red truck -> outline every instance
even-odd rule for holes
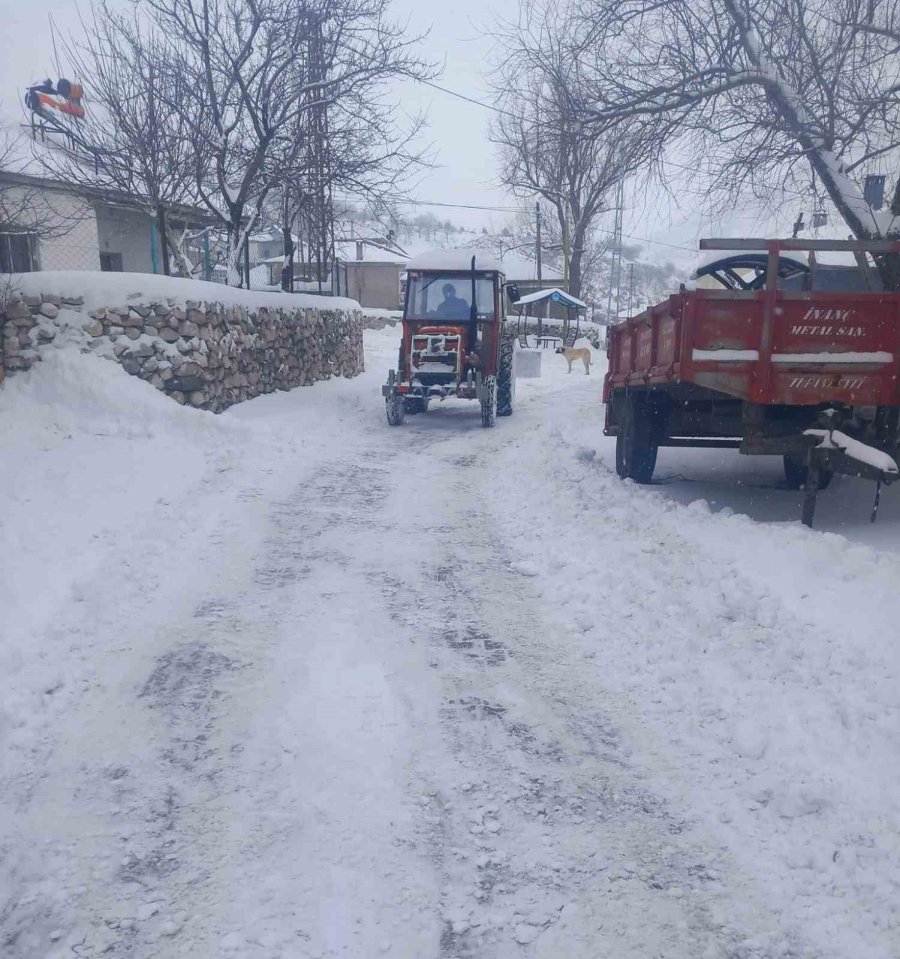
[[[817,493],[839,472],[888,483],[900,476],[895,460],[900,442],[900,293],[883,291],[879,273],[865,257],[900,253],[900,241],[868,241],[718,239],[700,241],[700,249],[725,251],[695,273],[696,288],[687,288],[609,330],[608,347],[609,368],[604,382],[605,434],[616,436],[616,468],[620,477],[650,483],[660,446],[734,448],[745,454],[782,455],[788,487],[805,490],[802,522],[812,525]],[[841,251],[853,253],[858,266],[838,267],[817,263],[816,252]]]

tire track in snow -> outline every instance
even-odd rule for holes
[[[419,489],[450,475],[456,479],[439,486],[440,513],[408,507],[406,522],[427,532],[439,528],[441,535],[418,544],[397,576],[383,585],[399,628],[417,632],[430,644],[430,665],[440,678],[443,697],[441,716],[446,753],[432,758],[421,778],[433,780],[427,805],[433,821],[429,838],[442,878],[442,957],[500,957],[520,955],[523,945],[531,955],[595,955],[607,950],[615,956],[739,956],[747,935],[739,920],[741,891],[721,881],[729,866],[727,858],[648,789],[632,767],[620,732],[597,705],[585,708],[591,694],[601,703],[604,689],[595,683],[568,702],[573,686],[585,686],[581,661],[559,663],[560,643],[544,643],[544,617],[521,589],[479,503],[492,479],[490,468],[477,466],[487,441],[464,441],[477,452],[456,453],[461,441],[429,450],[437,465],[399,461],[400,473]],[[801,956],[783,939],[780,954]]]

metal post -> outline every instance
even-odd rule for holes
[[[160,204],[157,209],[157,220],[162,258],[163,275],[170,275],[170,267],[169,250],[167,241],[166,226],[166,219],[164,207]]]
[[[542,289],[542,252],[541,248],[542,242],[541,238],[542,216],[539,201],[535,203],[536,224],[536,268],[537,272],[538,290]]]
[[[203,235],[203,262],[204,278],[206,281],[210,281],[212,276],[212,265],[210,251],[209,233],[206,230]]]
[[[819,483],[820,471],[813,447],[811,447],[807,456],[807,477],[805,486],[802,516],[802,524],[812,529],[816,506]]]
[[[634,289],[634,262],[632,261],[630,265],[629,297],[629,314],[634,315],[635,313],[633,301]]]

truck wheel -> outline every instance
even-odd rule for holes
[[[513,404],[515,396],[514,347],[514,338],[504,334],[500,347],[497,381],[497,416],[510,416],[513,412]]]
[[[392,426],[399,426],[403,424],[404,420],[404,397],[395,394],[391,396],[386,397],[386,416],[388,424]]]
[[[658,450],[658,442],[654,435],[653,421],[650,414],[646,397],[633,394],[626,397],[622,405],[622,421],[616,443],[616,472],[622,479],[629,478],[640,484],[650,483],[655,468]]]
[[[481,413],[483,427],[488,428],[495,426],[497,411],[497,382],[496,377],[490,376],[483,379],[482,384]]]
[[[784,475],[787,487],[792,490],[800,490],[806,487],[808,473],[808,468],[803,454],[785,454],[783,458]],[[823,490],[827,488],[833,478],[834,472],[822,469],[819,473],[818,489]]]

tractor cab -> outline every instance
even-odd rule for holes
[[[514,341],[505,328],[504,278],[502,265],[478,251],[438,251],[415,258],[408,265],[401,343],[396,370],[391,370],[384,392],[388,424],[400,426],[406,414],[424,413],[431,401],[452,397],[480,401],[483,426],[493,426],[497,415],[511,415],[514,390]]]

